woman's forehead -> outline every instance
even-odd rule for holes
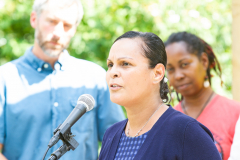
[[[110,50],[109,56],[139,56],[139,54],[140,52],[142,56],[143,48],[142,50],[141,40],[139,41],[138,39],[134,38],[123,38],[119,40],[114,43]]]

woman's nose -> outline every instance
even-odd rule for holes
[[[110,76],[111,78],[115,78],[119,77],[120,74],[117,68],[118,67],[113,66],[110,71]]]
[[[175,73],[175,79],[178,80],[182,80],[184,78],[184,74],[179,70],[176,70]]]

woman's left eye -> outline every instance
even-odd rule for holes
[[[124,66],[128,66],[131,65],[127,62],[123,62],[122,65]]]
[[[109,68],[113,67],[113,64],[112,63],[108,63],[107,66]]]
[[[188,63],[184,63],[180,66],[185,67],[189,64]]]

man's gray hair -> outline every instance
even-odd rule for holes
[[[75,3],[78,7],[78,16],[77,23],[78,25],[81,21],[84,13],[82,5],[83,4],[79,1],[81,0],[61,0],[61,2],[58,0],[54,0],[56,3],[56,5],[61,5],[61,7],[69,6]],[[51,0],[34,0],[33,9],[33,10],[37,13],[38,17],[45,8],[46,10],[47,2]]]

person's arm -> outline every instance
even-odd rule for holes
[[[194,121],[189,123],[185,130],[184,140],[183,147],[183,155],[182,159],[187,160],[221,160],[220,154],[219,153],[214,143],[213,137],[210,131],[204,126],[196,121]]]
[[[228,160],[239,160],[240,158],[240,116],[239,118],[236,125],[234,137],[232,146],[231,147],[230,156]]]
[[[2,144],[4,140],[4,135],[5,131],[4,124],[4,114],[5,98],[5,83],[3,79],[3,77],[0,73],[0,160],[7,160],[3,155],[1,152],[3,148],[3,144]],[[1,74],[1,70],[0,68],[0,72]]]
[[[0,153],[0,160],[7,160],[3,155],[1,152]],[[2,150],[3,146],[3,144],[0,144],[0,151]]]

